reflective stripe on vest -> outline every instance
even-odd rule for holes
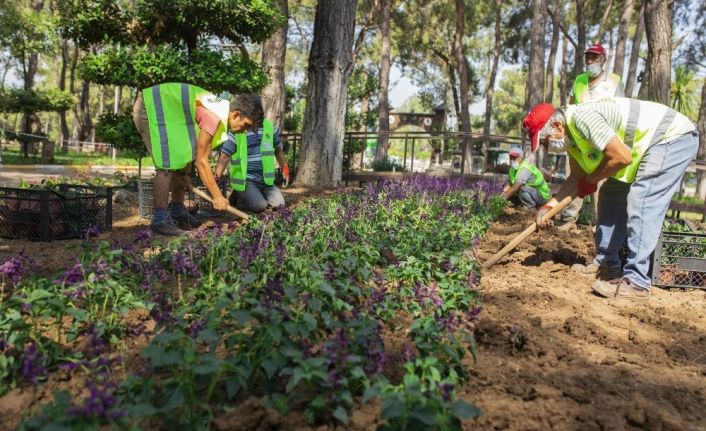
[[[527,185],[536,189],[544,199],[548,199],[550,195],[550,190],[540,170],[534,165],[525,160],[516,168],[518,169],[510,168],[509,173],[509,181],[510,185],[515,185],[517,173],[522,169],[528,169],[533,174],[534,178],[532,182],[527,184]]]
[[[650,125],[649,129],[643,124],[644,130],[638,130],[638,124],[640,119],[641,103],[648,103],[634,99],[624,99],[629,101],[629,107],[628,112],[622,112],[623,116],[627,115],[626,127],[615,132],[624,144],[631,148],[632,163],[616,173],[613,178],[626,183],[633,183],[642,158],[649,147],[661,140],[676,117],[677,112],[672,109],[668,108],[657,125]],[[573,118],[576,109],[575,105],[568,105],[566,112],[567,131],[573,143],[569,145],[567,152],[580,166],[585,173],[592,173],[597,169],[604,157],[603,152],[593,146],[589,141],[585,139],[574,125]]]
[[[588,73],[583,73],[578,75],[574,83],[573,90],[575,104],[587,102],[586,97],[590,95],[589,90],[590,90],[589,81],[590,77]],[[611,84],[609,94],[602,94],[598,95],[598,98],[609,97],[614,97],[620,84],[620,76],[613,73],[608,73],[606,78],[607,82]]]
[[[247,172],[248,148],[247,136],[246,133],[239,133],[235,135],[236,141],[236,151],[232,157],[230,170],[231,186],[234,191],[242,191],[246,190]],[[264,183],[269,186],[274,185],[275,175],[275,170],[274,165],[275,161],[274,152],[274,128],[273,123],[269,120],[263,120],[263,132],[260,147],[260,154],[262,162]]]
[[[147,88],[142,91],[149,127],[151,143],[151,153],[156,169],[178,170],[183,168],[195,159],[197,141],[200,130],[195,119],[196,98],[203,94],[209,94],[209,92],[199,87],[181,83],[166,83]],[[221,122],[211,142],[213,149],[220,144],[220,138],[226,127]]]

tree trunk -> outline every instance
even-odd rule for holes
[[[461,119],[460,117],[461,130],[464,134],[462,141],[463,157],[465,161],[462,173],[470,173],[472,165],[472,157],[473,151],[469,135],[471,132],[471,127],[469,109],[469,100],[468,96],[469,88],[467,64],[463,50],[462,40],[464,33],[465,7],[464,0],[455,0],[455,6],[456,16],[454,42],[454,50],[460,82],[460,107]]]
[[[461,114],[461,110],[459,97],[456,78],[456,71],[454,62],[451,61],[447,64],[448,68],[449,82],[453,105],[454,113],[455,114],[457,123],[460,121]]]
[[[559,24],[560,26],[560,0],[553,0],[552,29],[552,37],[549,56],[546,69],[545,91],[544,102],[552,103],[554,92],[554,71],[560,31]]]
[[[563,36],[562,41],[562,55],[560,77],[559,83],[560,99],[560,106],[566,106],[568,97],[567,78],[569,67],[568,40],[567,36]]]
[[[533,106],[543,101],[544,95],[544,43],[546,23],[546,0],[533,0],[533,4],[532,9],[533,13],[530,34],[530,53],[527,82],[524,112],[527,112]]]
[[[308,69],[307,104],[305,111],[299,167],[295,185],[317,187],[336,186],[340,183],[342,172],[342,149],[348,81],[353,63],[352,55],[355,21],[355,0],[322,0],[317,3],[314,27],[314,36],[309,58]]]
[[[283,26],[266,41],[264,43],[262,49],[262,63],[269,76],[269,84],[262,90],[262,100],[265,117],[273,122],[280,130],[282,129],[286,95],[284,77],[285,71],[286,42],[288,30],[288,26],[286,21]],[[284,17],[288,17],[288,4],[287,0],[279,0],[278,4],[280,12]]]
[[[26,57],[26,66],[24,61],[25,55],[21,61],[24,73],[22,77],[23,81],[24,90],[32,90],[35,83],[35,79],[39,64],[39,53],[30,51]],[[22,126],[21,131],[26,133],[33,134],[41,132],[41,122],[38,116],[33,112],[23,112]],[[40,12],[44,7],[44,0],[32,0],[32,9],[36,12]],[[25,140],[21,140],[23,153],[27,158],[30,148],[36,145]]]
[[[497,76],[497,71],[501,52],[502,36],[501,27],[502,5],[502,0],[495,0],[495,38],[494,51],[490,73],[486,90],[486,103],[485,110],[484,127],[483,131],[485,135],[489,135],[491,130],[492,109],[493,105],[494,87]]]
[[[366,93],[362,98],[360,102],[360,107],[361,123],[359,129],[360,132],[367,132],[367,116],[370,109],[370,94]],[[354,153],[351,162],[351,170],[363,170],[363,160],[367,147],[367,141],[365,141],[362,152]],[[364,81],[368,79],[368,75],[367,70],[363,70]]]
[[[596,43],[601,43],[604,35],[606,31],[606,23],[611,11],[612,7],[613,0],[608,0],[607,6],[604,6],[604,12],[599,23],[598,31],[594,41]]]
[[[576,14],[577,34],[577,38],[576,42],[577,44],[574,55],[574,77],[584,72],[584,51],[586,48],[586,31],[585,4],[585,0],[575,0],[576,4]]]
[[[644,3],[642,3],[639,12],[638,24],[633,39],[631,49],[631,53],[627,76],[625,88],[625,93],[626,97],[632,97],[634,86],[637,70],[637,66],[639,58],[640,47],[645,26],[644,15]]]
[[[628,36],[628,32],[633,12],[633,0],[625,0],[619,26],[617,41],[615,52],[613,73],[614,73],[622,77],[624,67],[626,43]]]
[[[61,60],[60,73],[58,85],[59,90],[66,91],[66,73],[69,59],[68,54],[68,39],[62,39],[61,44]],[[65,111],[61,111],[57,114],[59,115],[61,132],[60,139],[61,150],[64,154],[68,152],[68,148],[69,130]]]
[[[392,5],[392,0],[382,0],[381,33],[381,45],[380,76],[378,92],[378,129],[379,135],[374,162],[380,163],[386,160],[388,156],[389,142],[387,135],[389,131],[389,85],[391,44],[390,35],[390,20]]]
[[[702,88],[700,109],[697,124],[699,132],[699,147],[696,159],[697,161],[706,162],[706,80]],[[702,201],[706,200],[706,170],[698,169],[696,170],[697,175],[696,196]]]
[[[73,137],[74,140],[80,141],[79,148],[83,147],[83,142],[87,141],[90,137],[92,129],[92,123],[90,115],[90,108],[89,104],[90,94],[90,83],[87,81],[83,81],[81,91],[80,101],[77,108],[74,108],[74,112],[76,119],[74,126]]]
[[[644,78],[642,83],[647,85],[646,99],[670,106],[672,38],[671,23],[673,1],[657,0],[645,0],[645,27],[648,45],[648,55],[645,80]]]

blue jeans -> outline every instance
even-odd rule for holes
[[[623,276],[639,287],[650,289],[651,283],[648,274],[650,263],[650,257],[658,241],[664,219],[672,197],[679,188],[682,177],[698,148],[698,133],[694,131],[671,141],[654,145],[647,150],[642,159],[633,183],[629,184],[610,178],[603,184],[599,194],[597,227],[595,241],[597,253],[594,262],[601,266],[614,268],[623,266],[619,254],[622,246],[626,240],[629,251],[626,264],[623,268]]]
[[[273,208],[277,208],[285,205],[284,199],[279,189],[275,185],[268,186],[263,183],[249,180],[247,180],[245,192],[234,191],[229,198],[231,205],[245,211],[249,211],[257,213],[262,212],[269,206]]]

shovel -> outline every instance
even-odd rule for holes
[[[232,214],[241,218],[242,219],[247,221],[249,216],[246,214],[229,205],[225,210]],[[208,194],[201,190],[193,186],[190,190],[197,195],[209,202],[213,204],[213,200]]]
[[[487,269],[492,266],[508,253],[516,247],[530,235],[537,230],[537,224],[534,222],[514,238],[504,247],[489,259],[483,263],[482,268]],[[542,220],[545,221],[549,220],[557,214],[573,200],[570,196],[566,196],[559,204],[553,208],[546,214],[544,216]]]

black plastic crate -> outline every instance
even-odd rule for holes
[[[112,229],[112,188],[65,184],[61,184],[54,188],[0,188],[0,238],[23,239],[45,241],[86,237],[90,230],[106,231]]]
[[[673,232],[663,231],[653,254],[652,284],[661,287],[696,288],[706,289],[706,233]]]
[[[154,189],[152,180],[140,180],[138,183],[138,213],[141,218],[151,218],[153,210]],[[189,191],[186,195],[185,198],[194,202],[198,209],[196,215],[202,217],[211,217],[219,214],[219,212],[215,211],[211,203],[199,196]],[[225,197],[228,197],[230,189],[229,177],[222,177],[218,184],[219,188]],[[194,179],[193,182],[196,187],[210,195],[206,187],[202,185],[198,179]]]

